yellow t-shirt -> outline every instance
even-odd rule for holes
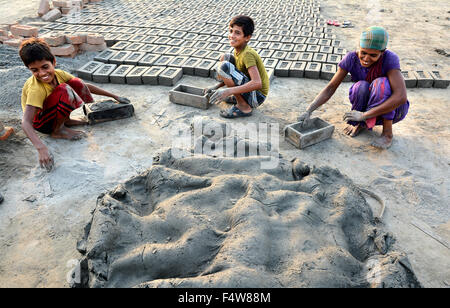
[[[43,109],[44,102],[47,98],[53,91],[53,87],[46,83],[39,81],[35,76],[31,76],[25,83],[23,87],[22,92],[21,103],[24,113],[27,105],[33,106],[38,108]],[[59,84],[65,83],[75,77],[71,74],[59,69],[55,69],[55,76]]]
[[[268,75],[262,60],[256,51],[247,45],[238,55],[235,50],[234,54],[236,62],[236,68],[242,72],[250,78],[250,76],[248,72],[248,68],[255,66],[257,66],[260,76],[262,84],[262,89],[261,87],[260,92],[266,96],[267,96],[269,92],[270,82]]]

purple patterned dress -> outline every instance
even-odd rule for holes
[[[381,77],[377,78],[371,83],[367,82],[366,79],[370,69],[362,66],[356,52],[350,52],[340,61],[339,66],[350,73],[354,83],[349,90],[349,99],[352,105],[352,110],[364,112],[382,104],[393,94],[386,74],[392,69],[396,69],[400,70],[400,65],[398,56],[393,51],[385,50],[382,61]],[[410,104],[408,100],[396,109],[388,113],[378,116],[374,125],[383,125],[383,119],[390,120],[396,123],[404,119],[408,112]],[[354,126],[361,124],[369,128],[373,128],[373,122],[367,125],[363,122],[350,121],[347,123]]]

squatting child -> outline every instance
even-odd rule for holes
[[[50,170],[54,163],[53,159],[47,147],[40,139],[36,131],[49,135],[54,138],[77,140],[84,136],[83,132],[68,128],[71,126],[88,124],[86,120],[80,120],[70,119],[71,112],[86,103],[93,103],[94,101],[91,94],[95,94],[110,97],[120,102],[129,102],[126,98],[122,98],[90,84],[85,83],[80,79],[62,70],[56,68],[56,60],[47,43],[41,39],[32,38],[22,43],[19,50],[20,57],[27,68],[31,71],[32,75],[25,83],[22,90],[21,102],[23,111],[22,128],[38,152],[40,165]]]
[[[215,86],[205,89],[205,93],[213,93],[210,99],[210,104],[216,104],[225,99],[230,98],[227,102],[232,102],[236,105],[227,110],[222,110],[219,114],[223,117],[228,118],[247,117],[252,115],[252,111],[263,103],[268,95],[269,89],[270,81],[262,60],[258,53],[248,45],[254,31],[254,21],[249,16],[239,15],[230,20],[228,38],[234,50],[233,54],[226,54],[222,55],[220,64],[218,68],[217,77],[221,82]],[[226,89],[219,89],[226,85]]]

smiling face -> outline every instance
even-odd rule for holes
[[[378,61],[382,54],[382,51],[374,49],[360,48],[358,55],[360,62],[362,66],[367,68],[371,66]]]
[[[40,60],[34,62],[29,65],[28,66],[28,67],[35,77],[40,81],[47,84],[54,85],[55,83],[55,71],[56,61],[50,62],[52,61],[44,60]]]
[[[242,50],[246,46],[249,41],[251,37],[251,35],[247,36],[245,36],[244,32],[241,26],[235,25],[231,26],[233,27],[229,27],[229,33],[228,37],[231,46],[238,50]]]

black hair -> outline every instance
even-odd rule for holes
[[[251,17],[243,15],[239,15],[234,17],[231,19],[229,26],[232,27],[236,25],[243,28],[244,36],[248,36],[253,34],[255,28],[253,19]]]
[[[27,67],[34,62],[37,61],[47,60],[53,63],[55,59],[54,55],[52,54],[49,46],[43,39],[35,38],[31,38],[24,41],[20,44],[19,54],[23,62]]]

